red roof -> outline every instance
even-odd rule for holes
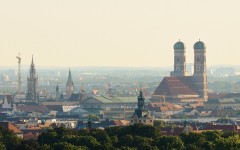
[[[173,110],[171,111],[175,110],[177,110],[175,111],[179,110],[183,108],[179,106],[180,107],[176,107],[178,106],[171,103],[156,102],[154,103],[149,103],[148,105],[148,109],[152,111],[162,112],[163,111],[168,111]]]
[[[238,125],[217,125],[209,124],[203,129],[206,130],[214,130],[229,131],[239,131],[240,129]]]
[[[15,126],[13,124],[9,122],[0,122],[0,126],[1,126],[11,131],[14,131],[12,132],[16,134],[20,134],[23,132],[20,130]]]
[[[38,134],[26,133],[27,134],[23,134],[23,138],[24,140],[28,140],[32,139],[37,140],[38,138]]]
[[[189,77],[164,77],[164,78],[153,94],[154,95],[163,95],[173,97],[175,97],[179,95],[194,95],[194,96],[198,95],[198,92],[195,90],[192,79],[189,75]]]

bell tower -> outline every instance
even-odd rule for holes
[[[194,75],[195,85],[201,97],[205,99],[206,102],[207,100],[207,75],[206,58],[206,49],[205,44],[201,41],[200,40],[194,44]]]
[[[70,98],[74,91],[74,83],[73,83],[70,69],[69,68],[68,79],[66,85],[66,93],[65,98],[68,99]]]
[[[27,99],[32,100],[33,100],[37,101],[38,97],[38,78],[36,74],[36,71],[33,59],[33,55],[32,58],[32,59],[29,71],[29,77],[27,78],[27,82],[28,86],[27,84],[28,89],[27,94]]]
[[[186,60],[185,47],[184,43],[179,40],[179,42],[175,43],[174,46],[174,71],[171,72],[171,76],[174,77],[181,77],[186,76]]]

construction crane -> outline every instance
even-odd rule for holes
[[[21,92],[21,61],[20,52],[18,56],[15,57],[18,59],[18,74],[17,72],[18,78],[18,93],[20,96]]]

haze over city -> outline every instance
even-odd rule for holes
[[[171,0],[167,1],[159,0],[146,1],[142,0],[120,1],[107,0],[85,1],[74,0],[70,1],[58,0],[54,0],[50,1],[46,0],[37,1],[27,0],[16,0],[8,1],[2,0],[0,3],[0,32],[1,66],[16,66],[16,56],[20,51],[23,65],[29,65],[33,53],[36,66],[63,66],[67,67],[78,66],[128,66],[132,67],[149,66],[154,67],[169,66],[173,65],[173,46],[179,39],[186,44],[187,63],[193,63],[193,44],[199,40],[203,41],[206,45],[207,57],[207,66],[224,64],[231,65],[239,65],[238,58],[240,56],[239,47],[240,23],[239,0],[232,0],[228,1],[220,0],[204,0],[200,1],[194,0]]]

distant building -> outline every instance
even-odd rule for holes
[[[74,84],[72,80],[72,77],[70,69],[69,68],[68,79],[66,85],[66,92],[65,99],[69,99],[74,92]]]
[[[208,96],[207,93],[207,78],[206,55],[206,48],[204,43],[200,41],[196,42],[194,45],[194,72],[193,76],[187,76],[186,68],[185,47],[183,42],[179,41],[174,46],[174,71],[171,72],[171,77],[165,77],[155,91],[152,96],[151,101],[162,101],[164,100],[178,102],[182,102],[203,101],[207,101]]]
[[[138,107],[139,108],[135,109],[135,111],[133,115],[130,119],[130,125],[135,124],[141,123],[144,124],[149,125],[153,125],[153,120],[154,120],[150,115],[147,109],[145,109],[145,98],[143,96],[142,90],[140,90],[140,93],[138,97]]]
[[[56,96],[55,100],[58,101],[60,100],[60,93],[58,84],[57,82],[56,91]]]
[[[18,137],[23,138],[23,132],[16,127],[16,126],[9,122],[0,122],[0,126],[11,131]]]
[[[30,75],[27,79],[27,85],[28,89],[27,94],[27,99],[30,100],[35,100],[35,102],[38,98],[38,78],[36,74],[36,71],[33,59],[33,58],[32,56],[32,60],[29,72],[30,74]]]
[[[0,95],[0,112],[11,111],[13,110],[13,99],[12,95]]]
[[[86,109],[94,109],[109,110],[113,108],[136,108],[137,106],[136,98],[134,97],[120,97],[102,96],[92,96],[87,98],[80,103],[81,108]]]
[[[168,118],[173,115],[178,114],[184,111],[184,108],[181,106],[176,104],[170,103],[158,102],[154,102],[156,103],[149,103],[148,105],[148,109],[154,117],[159,118],[164,118],[168,117]]]
[[[238,97],[229,97],[229,98],[227,97],[232,95],[230,94],[226,94],[228,95],[224,95],[222,98],[212,99],[211,99],[204,103],[204,110],[208,111],[212,111],[212,116],[221,117],[227,117],[225,116],[234,117],[238,117],[240,114],[240,98]],[[234,96],[233,94],[232,96]]]

